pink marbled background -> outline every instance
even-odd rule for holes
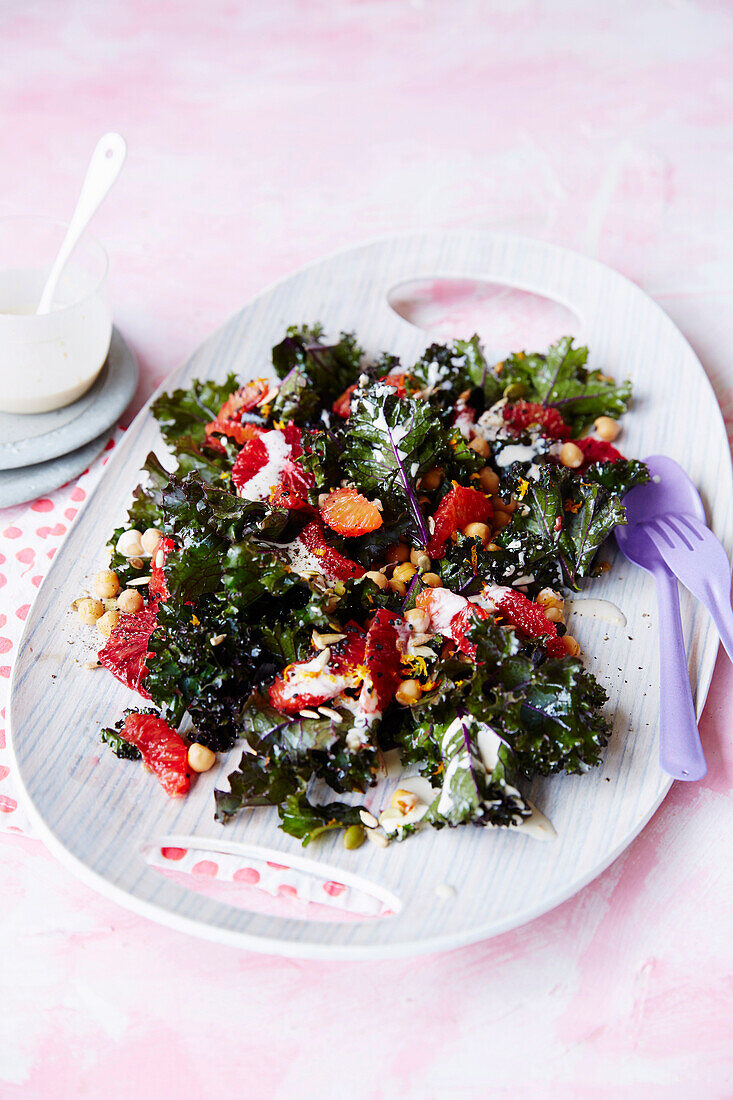
[[[141,356],[140,399],[218,323],[265,284],[319,255],[375,234],[432,227],[481,226],[543,237],[594,255],[638,281],[675,319],[706,363],[726,413],[733,412],[730,352],[733,121],[732,4],[686,0],[522,2],[518,0],[311,0],[228,2],[5,0],[0,6],[0,211],[69,214],[89,151],[100,132],[115,127],[129,140],[129,162],[95,229],[110,249],[116,319]],[[694,787],[678,784],[638,841],[590,888],[532,925],[473,948],[417,961],[344,965],[266,959],[192,940],[139,919],[91,893],[32,840],[0,840],[0,1096],[55,1097],[342,1096],[374,1100],[493,1095],[721,1097],[733,1093],[730,871],[731,672],[721,659],[703,723],[710,775]]]

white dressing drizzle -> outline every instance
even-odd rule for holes
[[[592,598],[586,599],[570,599],[566,601],[566,608],[568,615],[573,614],[583,617],[593,618],[623,628],[627,622],[626,616],[615,604],[607,600]]]

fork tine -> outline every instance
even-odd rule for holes
[[[662,519],[656,517],[646,524],[647,528],[656,533],[664,542],[668,547],[673,549],[676,544],[675,540],[671,536],[666,524]]]
[[[675,514],[675,518],[682,527],[694,538],[700,542],[704,542],[706,537],[704,532],[708,529],[703,525],[703,531],[700,528],[701,521],[697,521],[690,516],[681,513]]]
[[[694,547],[690,538],[690,534],[686,527],[676,522],[678,517],[670,514],[664,517],[660,517],[659,524],[667,531],[671,530],[677,537],[678,545],[680,540],[687,550],[693,551]],[[669,545],[674,547],[674,541],[670,541]]]

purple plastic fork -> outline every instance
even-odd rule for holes
[[[671,514],[664,517],[657,517],[645,525],[648,534],[666,564],[675,575],[710,612],[728,656],[733,660],[733,609],[731,605],[731,568],[725,549],[710,529],[693,516],[684,514]]]
[[[690,493],[675,493],[674,476],[678,465],[663,456],[654,456],[646,460],[653,480],[628,492],[624,500],[629,525],[616,528],[616,538],[621,551],[628,560],[650,572],[655,577],[659,615],[660,673],[660,727],[659,758],[662,769],[675,778],[690,781],[702,778],[707,770],[698,730],[688,671],[681,620],[677,580],[667,566],[647,530],[648,521],[677,512],[693,513],[698,505]]]

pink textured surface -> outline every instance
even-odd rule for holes
[[[733,10],[726,3],[596,2],[337,0],[184,3],[101,0],[52,5],[38,0],[6,0],[0,12],[1,212],[69,213],[89,151],[102,131],[117,127],[129,140],[130,161],[94,228],[110,250],[116,320],[141,357],[141,398],[224,318],[264,284],[331,250],[386,231],[475,225],[543,237],[597,256],[636,280],[666,308],[701,354],[728,417],[733,415],[733,368],[730,364],[732,89]],[[130,915],[82,886],[35,842],[5,835],[0,842],[0,884],[3,963],[0,969],[0,1094],[46,1097],[289,1096],[416,1097],[523,1095],[725,1096],[731,1093],[730,779],[733,773],[731,671],[721,658],[702,727],[710,773],[702,784],[675,787],[649,827],[620,860],[581,895],[524,929],[452,954],[403,963],[333,965],[265,959],[187,939]]]

